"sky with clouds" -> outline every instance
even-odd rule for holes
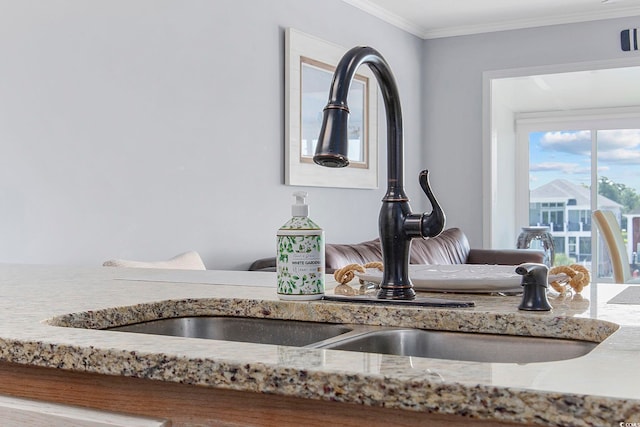
[[[555,179],[562,178],[581,185],[590,186],[591,154],[591,131],[568,131],[535,132],[530,134],[530,188],[534,189]],[[598,155],[597,160],[598,176],[605,176],[615,182],[624,184],[640,193],[640,129],[623,129],[619,130],[599,130],[597,135],[598,147]]]

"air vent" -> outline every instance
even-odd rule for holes
[[[638,28],[633,29],[629,29],[621,31],[621,36],[620,34],[621,42],[621,49],[624,51],[632,51],[630,50],[638,51]]]

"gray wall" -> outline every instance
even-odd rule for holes
[[[107,258],[164,259],[186,250],[199,250],[208,268],[243,269],[254,259],[273,255],[276,229],[289,218],[294,188],[283,185],[284,115],[284,28],[292,27],[346,47],[367,43],[381,51],[393,68],[401,93],[405,125],[406,185],[414,210],[427,208],[417,183],[417,172],[426,167],[432,172],[432,185],[447,213],[449,226],[463,227],[474,247],[482,244],[482,75],[484,71],[625,57],[631,54],[619,51],[619,31],[637,26],[633,18],[423,41],[338,0],[93,0],[0,0],[0,262],[98,265]],[[380,190],[309,188],[311,216],[325,228],[329,242],[357,242],[377,236],[377,215],[386,180],[385,125],[380,108]]]
[[[472,246],[481,247],[483,240],[483,193],[482,136],[483,129],[482,94],[483,72],[537,66],[599,61],[638,56],[637,52],[621,52],[619,39],[621,30],[637,27],[638,18],[627,18],[548,27],[428,40],[424,42],[424,61],[422,65],[424,98],[423,111],[424,163],[431,165],[433,186],[439,190],[440,200],[447,214],[448,224],[461,227],[469,237]]]
[[[274,255],[276,230],[289,218],[294,188],[283,185],[284,115],[284,28],[292,27],[346,47],[367,43],[381,51],[393,68],[401,92],[405,124],[408,192],[416,209],[424,205],[417,186],[417,173],[430,162],[422,162],[422,41],[339,0],[22,0],[0,0],[0,262],[100,265],[107,258],[164,259],[186,250],[199,250],[209,269],[245,269],[253,259]],[[356,242],[377,236],[377,216],[384,190],[356,190],[309,188],[312,218],[325,227],[328,242]],[[386,178],[386,154],[383,148],[380,158],[382,188]],[[381,145],[384,149],[385,124],[380,120]]]

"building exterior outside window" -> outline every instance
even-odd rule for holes
[[[554,239],[556,257],[558,261],[558,254],[563,254],[579,263],[591,265],[592,231],[590,189],[563,179],[557,179],[530,191],[529,226],[548,226]],[[616,202],[598,194],[597,206],[601,209],[611,210],[619,219],[621,216],[621,210],[623,206]]]

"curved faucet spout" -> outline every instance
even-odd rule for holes
[[[403,131],[401,107],[396,82],[388,64],[378,51],[370,47],[355,47],[348,51],[337,65],[331,85],[328,103],[323,112],[323,121],[314,160],[317,164],[330,167],[346,167],[349,163],[347,155],[348,149],[348,120],[349,108],[347,104],[347,98],[350,86],[358,68],[363,64],[367,64],[374,74],[378,82],[382,93],[385,106],[387,126],[387,144],[388,188],[384,200],[409,200],[404,192],[403,160]]]
[[[348,117],[349,111],[347,100],[349,89],[357,69],[363,64],[367,64],[373,72],[379,84],[385,105],[387,126],[387,190],[382,202],[379,218],[379,230],[383,256],[384,271],[378,298],[393,299],[415,299],[415,292],[408,275],[409,256],[411,239],[415,237],[435,237],[443,230],[445,222],[444,213],[430,189],[427,170],[420,173],[420,183],[432,206],[432,212],[428,214],[412,214],[404,188],[403,125],[398,89],[391,69],[380,53],[370,47],[355,47],[347,52],[338,64],[331,83],[329,99],[323,113],[323,121],[314,160],[319,165],[331,167],[348,167]]]

